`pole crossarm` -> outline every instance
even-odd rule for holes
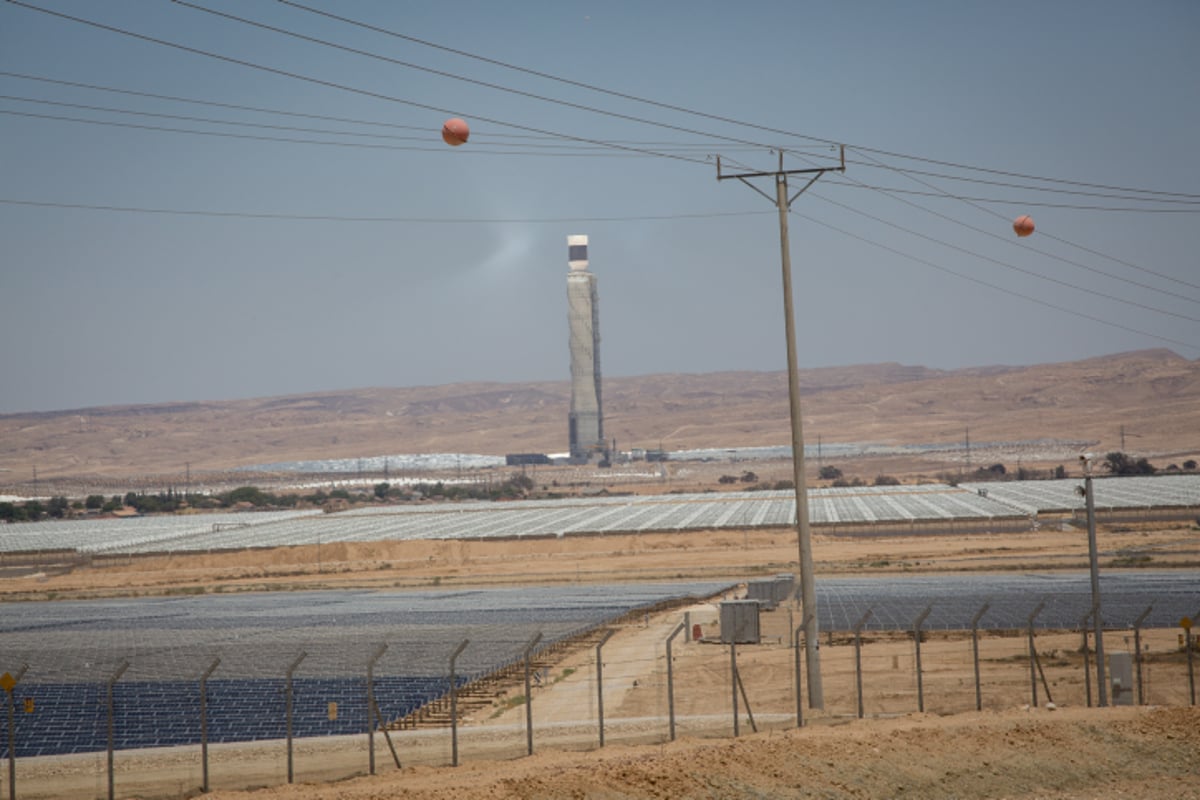
[[[840,165],[835,167],[824,167],[784,170],[782,166],[783,151],[778,152],[780,165],[777,170],[748,172],[732,174],[726,174],[722,173],[720,156],[716,156],[717,180],[737,179],[742,180],[747,178],[764,177],[777,177],[782,175],[805,174],[813,174],[817,177],[826,172],[833,171],[845,172],[845,158],[844,145],[840,145]]]

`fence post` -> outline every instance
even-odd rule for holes
[[[464,639],[452,653],[449,660],[449,674],[451,701],[452,754],[452,766],[457,767],[459,763],[458,756],[457,713],[457,690],[455,670],[456,659],[469,644],[469,639]]]
[[[916,648],[915,652],[916,656],[915,661],[918,692],[918,711],[924,713],[923,682],[923,675],[921,657],[921,626],[930,613],[932,608],[931,604],[925,608],[913,623],[913,634]]]
[[[795,629],[793,643],[794,651],[796,698],[796,720],[798,728],[803,727],[802,703],[802,682],[800,638],[800,631],[808,629],[810,613],[805,614],[800,627]]]
[[[672,652],[672,643],[675,637],[681,632],[688,629],[688,617],[685,616],[685,621],[677,626],[668,637],[666,641],[667,675],[668,706],[669,722],[669,737],[671,741],[675,740],[676,734],[673,673]]]
[[[1185,630],[1185,645],[1187,657],[1188,678],[1189,688],[1189,704],[1195,706],[1195,684],[1194,675],[1193,652],[1191,632],[1192,620],[1188,617],[1184,617],[1180,624]]]
[[[218,656],[200,677],[200,716],[201,738],[202,774],[202,792],[209,792],[208,734],[207,723],[207,680],[220,663],[220,659]]]
[[[731,636],[730,645],[731,673],[732,707],[733,713],[733,735],[735,739],[739,736],[739,729],[738,688],[738,682],[736,652],[736,644]]]
[[[367,666],[367,706],[369,765],[369,774],[374,775],[376,771],[375,766],[374,733],[377,722],[373,683],[373,673],[374,665],[387,649],[387,644],[381,644],[369,660]]]
[[[28,664],[24,664],[14,677],[7,672],[2,676],[3,684],[7,698],[8,746],[9,776],[9,800],[16,800],[15,768],[15,755],[16,745],[15,734],[14,701],[13,693],[16,685],[20,680],[28,668]]]
[[[856,679],[857,713],[858,718],[863,718],[864,712],[862,682],[861,653],[861,630],[872,614],[872,610],[869,608],[856,624],[853,629],[855,637],[855,663]]]
[[[532,650],[542,638],[542,633],[540,632],[531,638],[524,649],[524,669],[525,687],[527,754],[532,756],[533,750],[532,694],[531,690],[530,665]]]
[[[1137,688],[1137,701],[1139,705],[1144,705],[1142,663],[1143,659],[1140,638],[1140,631],[1141,625],[1151,612],[1153,606],[1148,606],[1133,624],[1135,645],[1135,657]]]
[[[601,650],[602,646],[616,633],[615,629],[608,629],[596,646],[597,695],[598,703],[599,747],[603,748],[605,741],[604,716],[603,689],[603,664]]]
[[[287,775],[289,784],[293,783],[294,778],[293,761],[293,674],[307,655],[306,651],[301,651],[297,658],[290,664],[286,672],[285,697],[286,731],[287,765]]]
[[[990,601],[988,601],[976,612],[971,621],[974,670],[976,702],[976,710],[981,712],[982,706],[981,687],[979,657],[978,628],[980,620],[990,607]]]
[[[109,800],[114,800],[114,714],[113,687],[130,665],[128,661],[123,659],[117,669],[107,682],[107,768],[108,796]]]
[[[1029,615],[1027,632],[1030,663],[1031,689],[1032,696],[1031,707],[1035,709],[1038,705],[1037,694],[1037,671],[1038,667],[1034,639],[1034,621],[1045,605],[1045,600],[1041,600]]]

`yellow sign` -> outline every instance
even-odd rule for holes
[[[328,702],[328,719],[332,721],[337,720],[338,711],[338,707],[336,702]]]
[[[1185,616],[1181,620],[1179,624],[1185,630],[1189,630],[1192,626],[1192,621],[1190,617]]]
[[[34,698],[30,697],[24,699],[24,712],[28,714],[34,713],[35,709],[35,702]]]
[[[9,672],[5,672],[0,678],[0,686],[7,692],[12,692],[16,684],[16,681]]]

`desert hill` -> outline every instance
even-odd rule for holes
[[[0,492],[28,490],[34,470],[42,481],[132,479],[136,476],[208,472],[267,462],[409,453],[456,452],[501,455],[514,452],[564,452],[570,391],[566,380],[540,383],[463,383],[433,387],[373,388],[256,399],[122,406],[0,415]],[[801,370],[806,442],[960,445],[968,435],[972,443],[1050,440],[1081,442],[1100,453],[1119,449],[1166,464],[1200,454],[1200,364],[1161,348],[1071,362],[1018,367],[1000,366],[942,370],[891,363]],[[603,389],[606,433],[622,450],[637,447],[673,450],[716,447],[784,445],[790,441],[786,375],[785,371],[647,375],[606,379]]]

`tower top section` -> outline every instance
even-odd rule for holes
[[[575,272],[587,270],[589,264],[587,251],[588,241],[588,235],[569,235],[567,238],[568,250],[568,261],[571,271]]]

